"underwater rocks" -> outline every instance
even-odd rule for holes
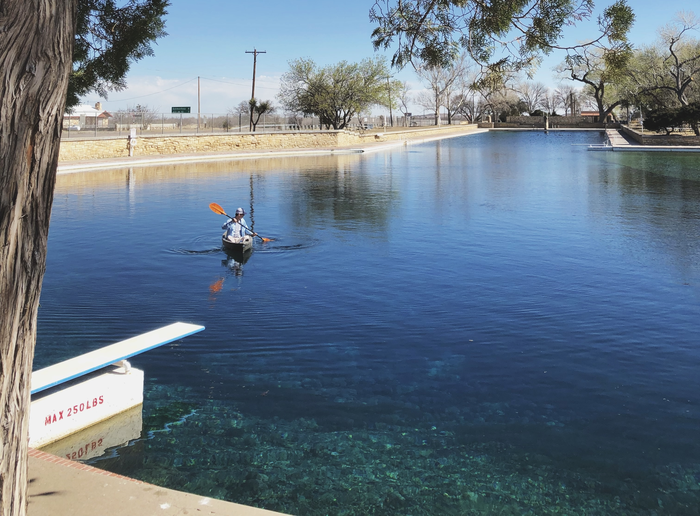
[[[528,425],[515,427],[509,421],[511,409],[503,404],[483,404],[472,408],[470,413],[482,415],[483,423],[468,417],[457,423],[453,416],[421,414],[407,422],[393,414],[379,415],[373,412],[372,420],[352,416],[352,425],[341,431],[337,425],[325,425],[313,418],[287,419],[247,415],[235,405],[209,400],[171,400],[158,394],[149,403],[146,422],[163,424],[162,431],[153,430],[141,444],[139,464],[121,473],[162,486],[296,515],[473,515],[482,514],[543,515],[551,514],[612,515],[697,514],[692,507],[700,507],[699,467],[673,465],[633,479],[621,477],[618,469],[605,470],[558,460],[545,453],[525,453],[509,439],[515,431],[526,431]],[[548,428],[553,442],[563,430],[531,412],[539,433]]]

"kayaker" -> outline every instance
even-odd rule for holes
[[[247,234],[254,235],[247,229],[247,225],[244,219],[245,212],[241,207],[237,208],[233,219],[231,219],[221,227],[226,230],[225,238],[232,242],[237,242],[241,238]]]

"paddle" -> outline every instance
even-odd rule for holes
[[[231,219],[235,218],[227,215],[222,207],[216,203],[210,203],[209,208],[214,212],[218,214],[223,215]],[[264,242],[269,242],[274,240],[262,237],[248,228],[246,225],[241,224],[244,228],[250,232],[255,236],[259,237]]]

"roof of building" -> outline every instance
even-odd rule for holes
[[[64,114],[64,118],[76,119],[82,116],[102,118],[111,118],[112,116],[109,112],[102,110],[97,110],[94,106],[82,104],[72,108],[70,111]]]

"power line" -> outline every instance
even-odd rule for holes
[[[194,78],[181,84],[156,92],[149,94],[129,98],[121,99],[111,99],[110,102],[121,102],[125,101],[138,99],[147,97],[160,94],[180,87],[190,83],[198,78]]]

